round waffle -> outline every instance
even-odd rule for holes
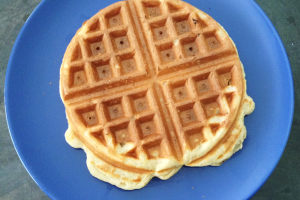
[[[145,186],[154,175],[162,179],[168,179],[178,171],[183,165],[194,166],[219,165],[242,147],[242,143],[246,136],[246,130],[244,124],[244,116],[254,110],[254,102],[246,93],[246,84],[244,71],[234,44],[224,29],[209,16],[191,5],[181,1],[162,0],[158,1],[136,0],[129,0],[116,3],[105,8],[83,24],[71,41],[66,51],[61,68],[60,91],[66,110],[69,127],[65,135],[67,141],[72,147],[84,149],[87,155],[87,164],[91,174],[100,179],[124,189],[136,189]]]

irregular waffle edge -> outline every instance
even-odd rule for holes
[[[87,156],[87,166],[91,174],[97,178],[101,180],[117,186],[118,187],[127,190],[139,189],[147,185],[150,180],[155,176],[161,179],[165,180],[169,178],[175,174],[183,165],[175,166],[171,170],[167,170],[163,173],[158,173],[155,171],[141,176],[140,180],[135,182],[126,178],[122,177],[122,172],[119,177],[114,174],[115,167],[111,166],[111,170],[106,173],[103,172],[96,167],[104,162],[99,158],[85,146],[82,143],[75,135],[73,132],[72,127],[69,127],[65,134],[66,141],[70,144],[69,145],[75,148],[80,148],[84,150]],[[202,161],[193,163],[198,158],[185,165],[192,166],[208,166],[206,165],[218,166],[222,164],[225,160],[229,159],[232,155],[243,147],[243,141],[245,140],[247,132],[244,123],[244,116],[249,114],[253,112],[255,105],[251,97],[248,96],[246,92],[246,82],[244,68],[242,64],[241,66],[242,68],[244,81],[243,96],[237,116],[237,119],[233,125],[240,126],[240,135],[233,146],[232,150],[223,156],[222,159],[218,159],[213,158],[208,160],[203,159]],[[60,93],[62,100],[62,88],[60,83]],[[214,159],[216,161],[211,162]],[[227,34],[230,37],[226,31],[224,30]],[[127,174],[128,172],[123,171]]]

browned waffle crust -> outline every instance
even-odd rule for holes
[[[65,104],[69,127],[65,138],[71,146],[84,149],[87,154],[87,164],[91,173],[98,178],[125,189],[136,189],[145,186],[154,175],[164,180],[176,173],[182,165],[196,166],[219,165],[241,147],[246,134],[244,123],[244,115],[252,112],[255,104],[246,93],[245,74],[234,44],[224,29],[208,15],[184,2],[167,0],[156,1],[131,0],[116,3],[105,8],[83,24],[70,43],[66,51],[61,68],[60,90],[62,99]]]

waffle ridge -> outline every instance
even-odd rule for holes
[[[167,1],[130,0],[116,3],[102,10],[83,24],[82,28],[78,30],[67,49],[61,69],[60,92],[65,105],[69,126],[65,136],[70,145],[77,148],[82,148],[86,151],[88,168],[94,176],[124,189],[136,189],[145,186],[154,175],[164,180],[176,173],[182,165],[196,166],[219,165],[240,148],[246,134],[243,119],[245,114],[250,114],[254,108],[254,103],[246,93],[245,75],[234,44],[221,26],[205,13],[182,1]]]

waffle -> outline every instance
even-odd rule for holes
[[[254,102],[246,93],[245,73],[234,44],[224,29],[209,16],[196,8],[182,1],[160,0],[161,1],[130,0],[118,2],[103,9],[83,24],[71,41],[65,53],[60,73],[60,92],[66,111],[69,127],[65,135],[67,142],[75,148],[83,148],[87,155],[87,166],[93,176],[127,190],[142,188],[155,176],[161,179],[168,179],[184,165],[195,166],[219,165],[230,157],[233,153],[242,148],[242,144],[246,136],[246,130],[244,124],[244,116],[254,111]]]

